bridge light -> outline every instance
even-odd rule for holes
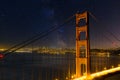
[[[72,80],[74,77],[75,76],[71,76]]]
[[[71,79],[75,78],[75,74],[74,73],[71,77]]]
[[[55,78],[55,80],[60,80],[56,78]]]
[[[120,67],[120,64],[118,64],[118,67]]]
[[[66,80],[70,79],[67,77],[66,77]]]
[[[104,67],[104,71],[105,70],[108,68]]]
[[[85,77],[86,73],[86,72],[84,72],[83,74]]]
[[[111,67],[114,68],[114,66]]]

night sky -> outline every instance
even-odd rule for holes
[[[91,37],[92,43],[94,42],[98,45],[103,45],[104,47],[109,46],[119,45],[120,42],[117,40],[107,32],[107,30],[113,33],[119,40],[120,38],[120,12],[120,1],[118,0],[0,0],[0,48],[4,48],[6,47],[8,48],[14,45],[15,44],[27,39],[30,37],[34,36],[36,33],[44,31],[48,29],[53,25],[59,25],[65,20],[72,15],[79,11],[80,12],[86,11],[86,10],[90,12],[97,18],[97,23],[94,19],[90,18],[91,21],[90,22]],[[55,32],[49,35],[44,42],[44,39],[39,41],[38,43],[40,43],[39,46],[45,46],[56,47],[57,44],[57,46],[68,47],[74,47],[75,43],[74,44],[75,38],[75,24],[74,26],[75,17],[69,24],[65,25],[68,28],[61,28]],[[104,34],[108,38],[110,39],[101,38],[101,35]],[[114,44],[108,45],[110,44],[110,40]],[[102,40],[102,44],[101,44],[100,39]],[[98,33],[99,37],[97,35]],[[107,41],[108,43],[105,42]]]

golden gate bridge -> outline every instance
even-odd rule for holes
[[[92,66],[94,68],[92,65],[92,60],[95,58],[90,56],[93,56],[89,53],[91,52],[90,47],[91,43],[90,45],[90,36],[89,32],[90,30],[88,29],[92,27],[89,27],[89,15],[91,15],[93,19],[97,20],[96,17],[89,12],[85,11],[87,12],[79,13],[75,13],[77,14],[73,15],[66,20],[60,25],[56,27],[56,25],[53,26],[47,30],[39,33],[36,35],[20,43],[19,43],[4,51],[2,53],[0,56],[0,58],[4,60],[4,58],[10,54],[12,54],[18,50],[22,48],[39,40],[40,39],[45,38],[43,37],[47,36],[54,31],[59,29],[65,25],[65,24],[70,22],[70,20],[74,18],[76,15],[76,48],[75,65],[75,72],[74,76],[72,75],[73,76],[65,79],[74,80],[90,80],[99,79],[103,80],[104,78],[102,77],[107,76],[113,74],[115,74],[120,71],[120,65],[118,62],[117,66],[114,67],[113,64],[111,68],[105,66],[105,68],[101,70],[95,71],[92,72],[91,70]],[[110,34],[116,38],[117,38],[113,33],[109,32]],[[100,66],[99,64],[99,67],[96,65],[98,69]],[[58,80],[60,79],[56,79],[54,80]],[[105,61],[107,65],[107,63],[105,60],[104,63]],[[94,63],[93,65],[95,65]],[[49,78],[48,80],[50,80]]]

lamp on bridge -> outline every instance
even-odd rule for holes
[[[4,55],[0,53],[0,60],[4,58]]]

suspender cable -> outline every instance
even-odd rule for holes
[[[120,39],[117,38],[113,33],[108,30],[109,29],[104,28],[104,30],[108,33],[113,37],[114,37],[115,40],[120,41]],[[89,11],[90,16],[97,22],[100,21],[90,12]],[[114,42],[109,38],[105,35],[103,33],[103,36],[107,39],[113,44]],[[116,47],[120,47],[118,46],[116,45]]]

